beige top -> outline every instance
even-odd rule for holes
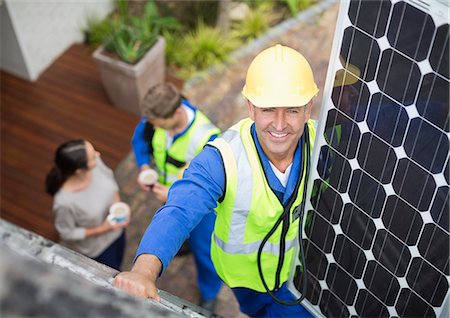
[[[124,229],[112,231],[99,235],[86,238],[85,229],[101,225],[107,217],[109,208],[114,202],[114,196],[118,189],[112,170],[106,166],[99,157],[96,166],[93,170],[92,179],[88,187],[82,191],[72,192],[61,189],[54,196],[53,210],[55,217],[55,226],[60,236],[61,244],[90,257],[97,257],[119,237]]]

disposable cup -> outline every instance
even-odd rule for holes
[[[138,178],[141,183],[146,185],[149,186],[155,184],[158,179],[158,175],[156,171],[152,169],[148,169],[140,172]]]
[[[107,218],[110,223],[112,224],[119,223],[124,221],[128,218],[130,211],[130,207],[124,202],[117,202],[113,204],[112,204],[109,210],[109,214]]]

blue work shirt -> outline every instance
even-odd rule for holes
[[[154,254],[161,260],[164,270],[168,265],[190,233],[206,214],[213,213],[218,201],[224,193],[225,177],[222,158],[219,152],[216,148],[207,145],[192,161],[184,173],[183,178],[175,182],[170,189],[166,204],[158,210],[143,237],[137,250],[136,257],[142,254]],[[275,175],[265,154],[262,149],[257,136],[254,122],[250,130],[270,186],[281,202],[285,205],[294,191],[297,180],[300,173],[301,155],[301,139],[295,152],[292,166],[286,188],[281,183]]]
[[[134,133],[132,137],[132,146],[136,161],[137,165],[139,168],[146,164],[149,165],[152,159],[151,140],[146,140],[146,128],[148,123],[147,119],[144,115],[137,125],[135,129]],[[173,136],[173,142],[175,142],[179,137],[184,135],[192,125],[195,119],[197,108],[191,104],[186,100],[182,100],[181,105],[190,108],[194,113],[194,117],[184,130],[178,133]],[[218,135],[213,135],[210,140],[212,140]]]

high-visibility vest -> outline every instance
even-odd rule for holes
[[[244,119],[232,127],[220,137],[209,143],[220,151],[224,164],[226,179],[224,200],[216,207],[217,217],[212,239],[211,256],[218,274],[229,287],[243,287],[262,292],[266,292],[258,273],[257,260],[257,253],[263,239],[272,228],[285,209],[282,204],[270,188],[260,161],[257,150],[251,135],[251,126],[253,122],[249,119]],[[277,288],[288,279],[293,259],[297,255],[295,246],[298,234],[299,218],[293,219],[294,210],[301,204],[304,187],[306,171],[306,164],[303,165],[301,174],[300,183],[294,202],[289,211],[288,227],[285,239],[285,250],[283,266],[281,267],[279,284],[275,287],[275,280],[280,251],[280,242],[282,235],[281,226],[277,229],[264,246],[261,258],[262,271],[268,287],[272,290]],[[315,136],[314,121],[308,121],[308,128],[310,139],[310,155]],[[302,156],[307,155],[304,149]]]
[[[171,185],[178,179],[181,172],[186,166],[202,149],[212,135],[220,134],[220,130],[210,122],[210,120],[200,111],[196,109],[194,119],[190,126],[185,133],[177,138],[172,144],[169,149],[166,149],[167,137],[167,130],[160,128],[156,128],[152,139],[153,157],[159,177],[159,182],[165,185]]]

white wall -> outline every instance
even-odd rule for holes
[[[1,47],[0,62],[1,68],[9,72],[20,76],[21,77],[29,79],[30,75],[25,64],[24,58],[19,45],[15,31],[12,27],[12,23],[5,4],[0,6],[0,31]]]
[[[72,44],[83,40],[82,30],[86,26],[87,18],[91,16],[103,18],[113,9],[113,0],[66,0],[62,1],[54,0],[3,0],[0,31],[1,43],[1,68],[20,77],[30,80],[34,82],[47,67]]]

